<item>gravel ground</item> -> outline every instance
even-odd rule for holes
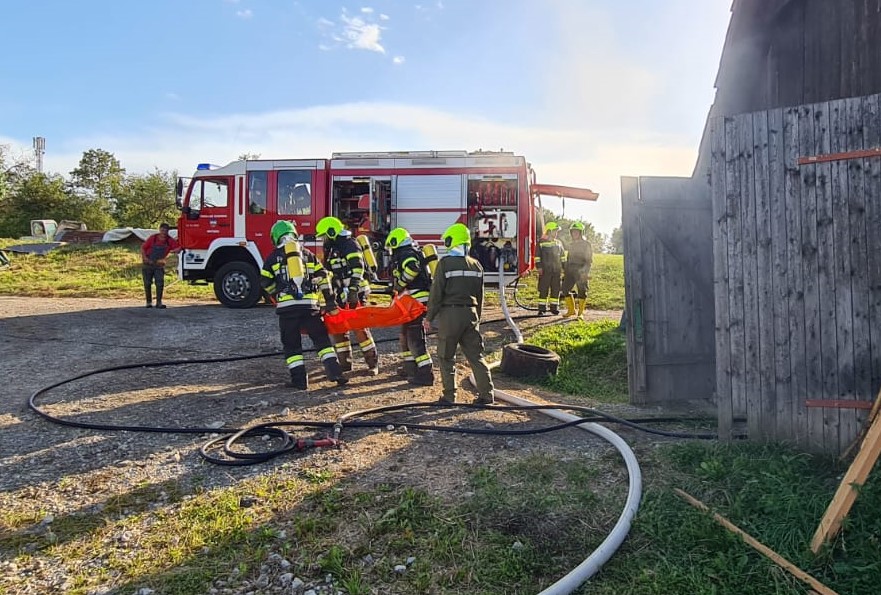
[[[98,368],[175,359],[193,359],[276,352],[279,348],[276,318],[269,306],[235,311],[207,302],[173,302],[167,310],[145,309],[136,301],[97,299],[41,299],[0,297],[0,376],[5,384],[0,400],[0,510],[41,514],[42,521],[24,531],[49,533],[54,518],[99,511],[117,495],[126,494],[146,484],[172,485],[185,494],[199,488],[226,486],[260,474],[295,473],[304,466],[332,470],[370,484],[405,480],[443,497],[461,490],[461,468],[494,453],[504,457],[554,447],[566,456],[580,455],[607,460],[610,447],[591,435],[571,429],[536,438],[473,437],[431,432],[406,432],[404,419],[386,430],[344,430],[345,450],[325,449],[252,467],[222,467],[203,462],[197,451],[210,435],[91,431],[47,423],[27,408],[27,398],[37,389]],[[49,413],[82,422],[180,427],[233,428],[269,421],[303,419],[331,421],[350,411],[410,401],[435,401],[440,389],[414,389],[395,376],[397,342],[381,342],[382,372],[376,379],[356,375],[343,390],[324,380],[317,361],[307,358],[313,390],[301,395],[286,387],[287,374],[280,355],[229,363],[134,369],[98,375],[57,388],[39,400]],[[0,593],[62,593],[66,585],[64,568],[37,551],[26,564],[11,562],[11,552],[0,551]],[[210,592],[335,593],[334,584],[302,582],[278,554],[270,554],[257,579],[241,582],[218,580]],[[493,427],[509,423],[533,423],[529,416],[508,412],[474,411],[437,413],[421,413],[420,421]],[[484,324],[486,337],[499,345],[512,339],[501,322]],[[533,391],[500,377],[497,386],[534,398],[555,399],[554,395]],[[657,440],[625,431],[621,435],[641,448],[651,448]],[[522,328],[553,323],[551,319],[524,319]],[[377,340],[396,338],[396,330],[376,331]],[[618,318],[621,312],[593,312],[591,318]],[[475,394],[460,387],[460,400],[471,401]],[[624,415],[638,410],[621,405],[615,411]],[[499,312],[486,312],[487,320],[501,319]]]

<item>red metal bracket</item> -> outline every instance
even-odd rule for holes
[[[878,157],[881,156],[881,147],[869,149],[852,151],[819,155],[815,156],[801,157],[798,160],[798,165],[805,165],[828,162],[864,158]]]
[[[805,400],[805,407],[826,408],[853,409],[872,409],[873,403],[869,401],[857,400]]]

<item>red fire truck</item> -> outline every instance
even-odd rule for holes
[[[378,153],[335,153],[329,159],[239,160],[220,167],[200,163],[192,178],[177,179],[177,203],[181,213],[177,236],[184,250],[179,261],[179,278],[195,283],[213,283],[216,296],[227,307],[248,308],[260,300],[259,272],[264,256],[272,250],[269,229],[279,218],[294,221],[307,246],[320,253],[321,247],[314,237],[315,226],[323,216],[338,216],[356,236],[367,235],[380,262],[378,274],[381,278],[388,263],[382,246],[390,229],[404,226],[419,243],[439,243],[439,236],[451,223],[462,222],[472,230],[474,251],[489,272],[501,269],[513,279],[531,269],[535,242],[535,200],[544,194],[596,201],[597,195],[586,189],[536,184],[534,172],[524,157],[508,152],[422,151]]]

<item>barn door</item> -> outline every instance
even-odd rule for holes
[[[709,186],[686,178],[630,178],[622,178],[622,201],[624,241],[628,375],[631,402],[640,405],[708,405],[712,403],[715,386],[715,363],[712,214]]]

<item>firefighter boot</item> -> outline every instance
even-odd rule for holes
[[[342,351],[337,351],[338,364],[342,372],[347,372],[352,370],[351,353],[350,351],[344,351],[340,350]]]
[[[558,302],[552,302],[550,305],[550,314],[554,316],[559,315],[559,306]]]
[[[408,377],[408,383],[418,386],[433,386],[434,382],[434,377],[432,367],[431,365],[426,365],[424,366],[418,367],[414,374]]]
[[[150,287],[145,287],[146,306],[147,308],[151,308],[153,307],[152,300],[152,288]]]
[[[362,353],[368,368],[368,375],[373,376],[377,376],[379,373],[379,366],[377,349],[374,347]]]
[[[298,366],[290,369],[291,387],[297,390],[308,390],[308,381],[305,366]]]
[[[565,304],[567,308],[567,312],[562,317],[566,318],[572,317],[576,315],[576,307],[575,300],[573,296],[570,295],[565,297]]]
[[[415,361],[405,360],[401,368],[399,369],[398,374],[400,377],[409,379],[416,375],[417,371],[417,365]]]
[[[586,308],[587,302],[587,298],[583,298],[578,301],[577,317],[581,318]]]
[[[538,316],[542,316],[546,314],[546,304],[544,303],[540,303],[538,307]]]
[[[327,378],[341,386],[346,384],[349,380],[344,375],[338,360],[333,358],[325,359],[323,363]]]

